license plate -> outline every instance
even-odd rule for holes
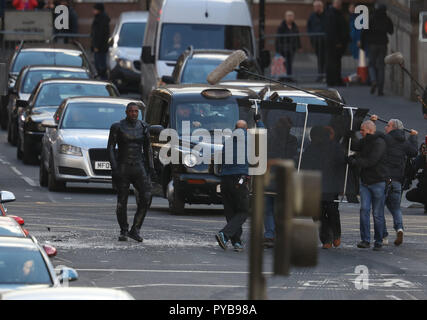
[[[221,193],[221,185],[218,184],[216,188],[217,193]]]
[[[111,170],[110,163],[111,162],[105,161],[106,162],[96,161],[95,164],[95,170]]]

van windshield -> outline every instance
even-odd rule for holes
[[[252,47],[251,28],[248,26],[243,26],[192,24],[182,24],[164,23],[162,27],[159,54],[159,60],[166,60],[175,61],[186,48],[192,46],[196,49],[226,49],[233,50],[246,48],[253,56]]]

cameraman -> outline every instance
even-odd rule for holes
[[[415,165],[415,169],[417,173],[421,169],[421,173],[417,174],[418,182],[417,187],[407,192],[406,197],[408,201],[422,203],[424,206],[424,213],[427,213],[427,150],[426,143],[421,145],[419,157],[416,158]]]

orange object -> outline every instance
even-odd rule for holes
[[[368,79],[369,74],[368,67],[366,61],[366,55],[364,50],[360,48],[359,53],[359,65],[357,69],[357,74],[359,78],[361,83],[366,83]]]

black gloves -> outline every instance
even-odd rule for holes
[[[346,161],[349,165],[353,167],[356,166],[357,166],[357,161],[355,156],[348,156],[350,157],[346,157]]]

